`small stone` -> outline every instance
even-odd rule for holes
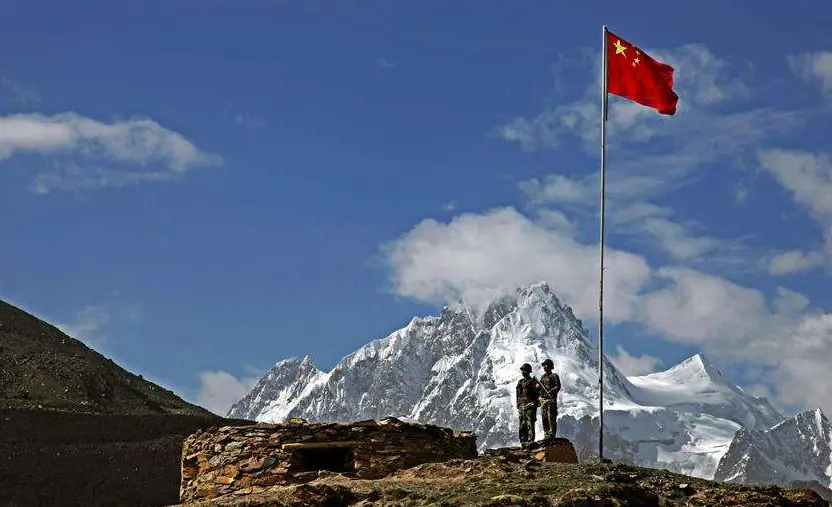
[[[225,451],[229,451],[243,448],[245,444],[244,442],[236,441],[230,443],[225,446]]]
[[[233,483],[235,479],[231,477],[221,476],[214,478],[214,482],[220,484],[229,484]]]
[[[528,504],[521,496],[509,494],[504,494],[492,497],[488,503],[488,505],[497,506],[524,506]]]

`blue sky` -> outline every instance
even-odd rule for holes
[[[626,371],[643,372],[669,366],[700,350],[710,355],[730,379],[790,410],[811,406],[832,407],[828,386],[816,381],[832,359],[832,302],[827,287],[832,249],[832,175],[827,134],[832,124],[832,49],[824,23],[832,11],[826,2],[697,2],[572,3],[506,2],[342,2],[220,1],[64,2],[7,1],[0,24],[0,297],[58,324],[117,362],[217,410],[281,358],[310,353],[322,369],[370,339],[379,338],[460,295],[477,304],[505,287],[546,279],[595,334],[598,140],[598,64],[602,25],[675,67],[680,110],[672,119],[615,98],[610,101],[608,188],[609,285],[607,351]]]

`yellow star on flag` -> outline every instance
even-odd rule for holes
[[[616,54],[623,54],[626,58],[625,50],[626,52],[627,47],[622,44],[620,40],[616,40],[615,44]]]

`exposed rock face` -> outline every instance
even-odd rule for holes
[[[326,470],[358,478],[379,478],[423,463],[475,458],[477,454],[475,437],[470,433],[432,426],[405,423],[393,418],[378,421],[372,420],[350,423],[307,424],[302,420],[291,420],[281,425],[262,424],[237,427],[227,426],[198,432],[184,441],[181,466],[182,474],[180,493],[181,501],[212,498],[232,493],[243,494],[260,492],[273,485],[307,482],[318,477],[319,471]]]
[[[714,480],[738,483],[783,484],[795,481],[814,481],[826,488],[832,487],[832,425],[821,410],[806,410],[765,431],[755,431],[744,428],[738,431],[728,450],[720,462],[715,475]]]

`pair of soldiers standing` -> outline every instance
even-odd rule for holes
[[[532,368],[530,364],[526,363],[521,366],[522,377],[516,386],[517,404],[520,422],[519,433],[520,443],[523,448],[528,448],[535,440],[536,410],[540,406],[544,432],[544,441],[554,441],[557,428],[557,395],[561,387],[559,376],[553,372],[554,365],[551,359],[545,359],[541,364],[545,370],[539,381],[531,375]]]

